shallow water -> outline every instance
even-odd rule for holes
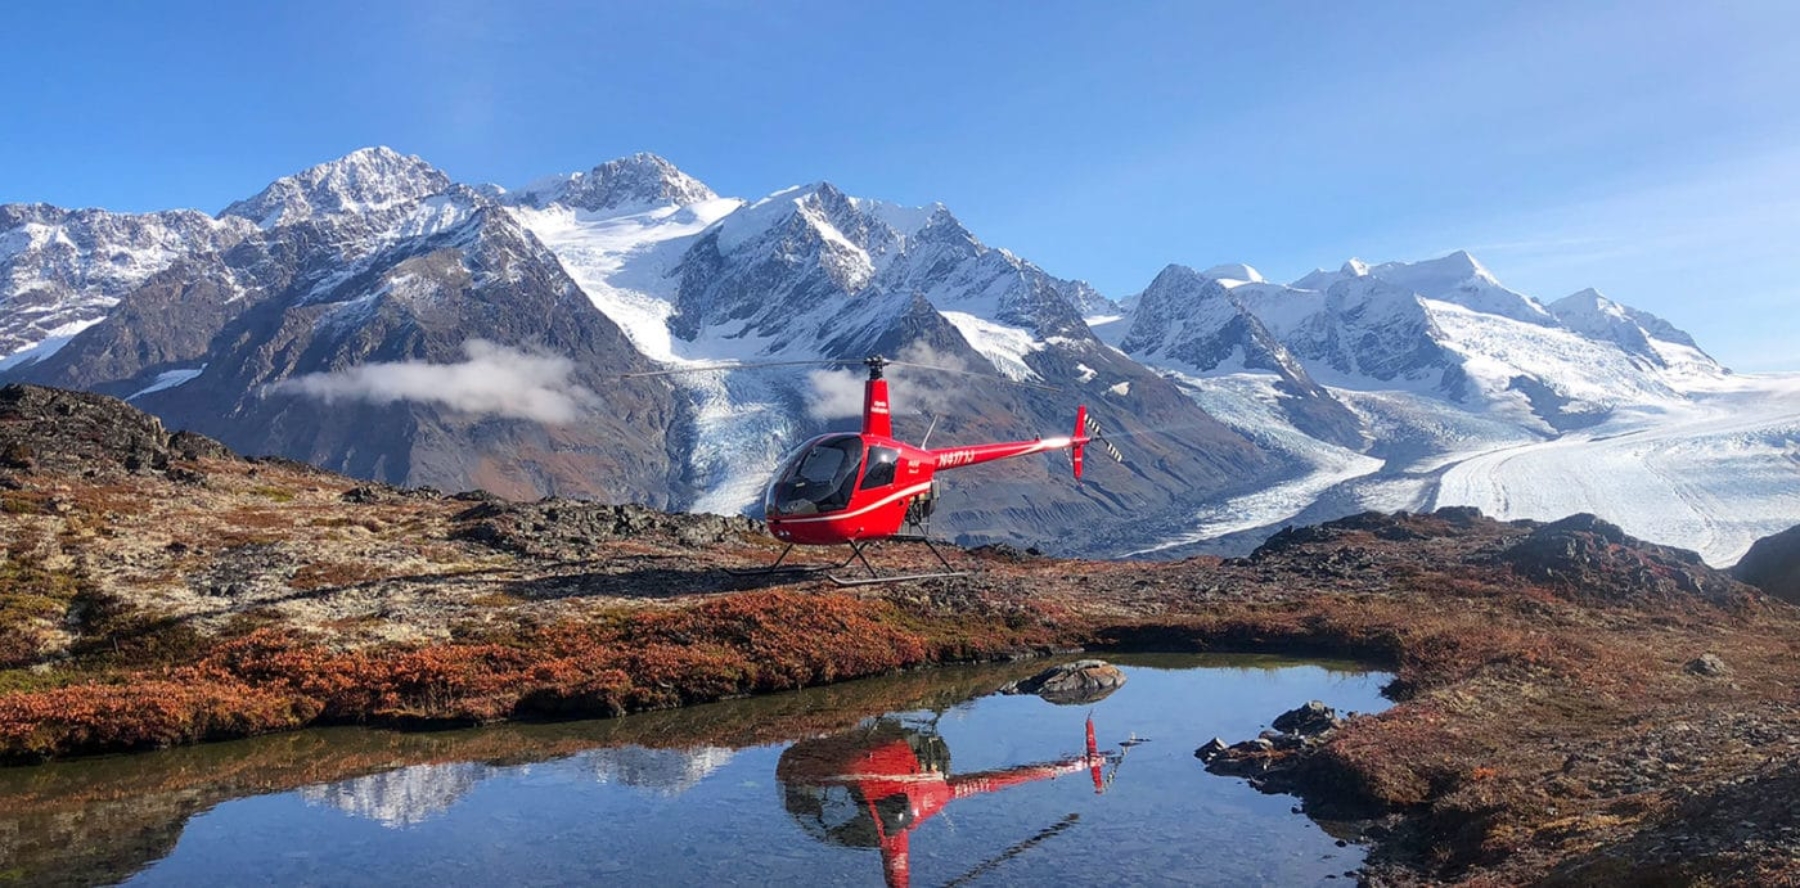
[[[159,753],[0,770],[0,883],[190,885],[666,884],[1151,884],[1286,885],[1327,883],[1359,865],[1363,854],[1292,811],[1293,798],[1259,794],[1241,780],[1208,775],[1191,753],[1210,737],[1251,738],[1280,712],[1314,698],[1343,710],[1378,711],[1384,675],[1353,666],[1246,657],[1115,657],[1129,677],[1124,688],[1090,705],[1056,706],[1035,697],[979,696],[1046,664],[942,669],[800,692],[604,721],[413,734],[338,728]],[[1084,757],[1089,714],[1103,762]]]

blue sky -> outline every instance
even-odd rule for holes
[[[1800,369],[1800,3],[904,3],[391,3],[12,3],[0,15],[14,81],[0,115],[0,199],[138,211],[190,205],[213,212],[278,176],[374,143],[421,155],[459,180],[513,185],[644,149],[660,153],[723,193],[755,198],[789,184],[828,179],[851,193],[913,204],[944,201],[983,239],[1120,297],[1142,288],[1165,263],[1247,262],[1282,281],[1348,259],[1420,259],[1467,247],[1508,285],[1548,301],[1587,286],[1670,319],[1739,371]]]

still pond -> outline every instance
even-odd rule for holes
[[[0,770],[0,885],[763,885],[1341,885],[1363,856],[1293,809],[1296,802],[1205,771],[1192,751],[1215,735],[1229,742],[1253,737],[1279,713],[1315,698],[1344,711],[1379,712],[1385,675],[1350,664],[1234,656],[1120,656],[1127,684],[1100,700],[1075,706],[989,692],[1046,664],[948,668],[622,719],[411,734],[344,727],[169,751]],[[1101,757],[1086,756],[1089,717]]]

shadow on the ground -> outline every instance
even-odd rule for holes
[[[733,574],[719,567],[646,566],[633,569],[607,569],[596,563],[596,570],[586,571],[576,570],[509,580],[499,585],[501,591],[526,599],[543,600],[577,597],[606,597],[659,599],[754,590],[824,581],[824,575],[786,572]]]

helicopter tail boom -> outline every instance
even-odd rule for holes
[[[1098,424],[1088,417],[1085,405],[1078,407],[1074,431],[1071,436],[940,449],[927,451],[934,457],[936,470],[958,468],[1003,459],[1064,449],[1070,449],[1075,479],[1081,479],[1085,446],[1093,442],[1105,449],[1107,455],[1117,460],[1121,458],[1116,449],[1101,438]]]

